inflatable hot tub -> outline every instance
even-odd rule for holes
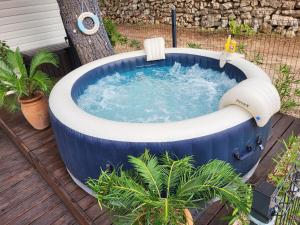
[[[51,120],[60,154],[69,172],[76,183],[82,186],[89,177],[97,178],[100,172],[100,168],[104,169],[108,167],[124,165],[128,169],[128,155],[139,155],[148,149],[155,154],[161,154],[166,151],[179,157],[193,155],[196,165],[201,165],[213,159],[223,160],[231,164],[237,171],[243,175],[253,171],[258,162],[271,128],[270,118],[280,107],[279,97],[268,76],[260,68],[240,57],[232,57],[222,69],[219,65],[220,52],[191,49],[166,49],[165,60],[147,62],[144,51],[139,51],[115,55],[92,62],[73,71],[60,80],[52,90],[49,100]],[[201,116],[180,121],[159,123],[134,123],[115,121],[97,117],[81,109],[77,104],[78,98],[90,84],[103,77],[108,76],[116,72],[129,71],[138,67],[174,65],[175,62],[179,62],[184,66],[190,66],[197,64],[201,67],[224,72],[232,79],[236,80],[238,84],[224,95],[220,103],[220,110]]]

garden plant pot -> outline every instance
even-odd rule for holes
[[[42,130],[48,127],[49,126],[49,122],[48,105],[47,100],[42,92],[36,92],[34,97],[29,99],[27,98],[19,98],[19,101],[21,105],[21,110],[23,114],[26,119],[32,126],[33,127],[38,130]]]
[[[192,216],[189,210],[188,209],[184,209],[184,212],[186,220],[186,225],[194,225]]]

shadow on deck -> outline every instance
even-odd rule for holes
[[[97,201],[78,187],[71,179],[65,168],[57,150],[57,148],[51,128],[41,131],[37,131],[30,127],[21,114],[11,114],[0,110],[0,126],[17,146],[24,155],[32,164],[60,198],[64,203],[71,213],[77,220],[81,224],[92,224],[111,225],[110,217],[107,211],[99,209]],[[286,138],[293,133],[297,135],[300,134],[300,120],[283,114],[276,114],[272,120],[272,135],[267,144],[264,151],[259,165],[254,175],[251,177],[249,182],[254,185],[259,181],[266,178],[267,174],[271,171],[274,166],[272,159],[280,153],[282,145],[280,140]],[[196,225],[220,225],[227,223],[220,219],[228,214],[229,210],[224,205],[217,202],[212,205],[203,213],[194,215]]]

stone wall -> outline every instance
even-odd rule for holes
[[[298,25],[300,21],[300,0],[211,0],[153,0],[100,0],[100,5],[103,15],[112,19],[118,23],[143,24],[143,23],[152,24],[170,24],[171,19],[170,14],[170,5],[173,4],[177,7],[177,20],[178,25],[190,28],[195,27],[199,27],[207,29],[219,29],[228,27],[229,20],[232,18],[239,22],[250,24],[254,29],[265,33],[273,31],[291,37],[300,34],[300,30]]]

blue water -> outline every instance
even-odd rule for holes
[[[180,63],[175,63],[173,66],[138,68],[134,70],[122,73],[116,73],[98,80],[95,84],[88,86],[84,92],[78,99],[78,103],[79,107],[93,115],[103,118],[116,121],[146,123],[177,121],[200,116],[218,110],[218,106],[220,99],[226,91],[230,89],[237,84],[236,80],[229,78],[226,74],[210,69],[206,69],[200,68],[197,64],[191,67],[183,67]]]

